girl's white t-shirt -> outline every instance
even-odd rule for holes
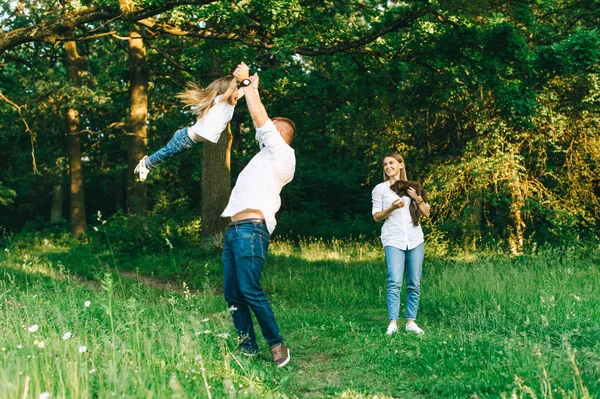
[[[404,250],[409,250],[414,248],[424,242],[424,236],[420,223],[417,227],[413,225],[409,209],[410,204],[412,200],[410,196],[402,196],[406,204],[401,208],[395,209],[384,222],[382,228],[381,239],[383,246],[392,246]],[[391,190],[389,181],[384,181],[376,186],[372,191],[372,214],[382,211],[390,207],[394,200],[401,198]]]
[[[221,94],[214,99],[213,105],[202,119],[198,119],[196,123],[191,127],[194,133],[213,143],[217,143],[221,134],[225,129],[227,125],[232,118],[235,107],[227,102],[220,102]]]

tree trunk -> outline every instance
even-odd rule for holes
[[[511,184],[510,189],[512,194],[509,209],[508,243],[511,254],[517,255],[522,253],[524,242],[524,233],[526,225],[523,219],[521,210],[525,204],[524,194],[522,190],[521,181],[517,180]]]
[[[130,81],[131,93],[131,101],[127,133],[129,137],[128,154],[128,174],[127,207],[129,215],[145,215],[147,210],[146,184],[141,182],[137,181],[134,170],[140,159],[147,154],[147,131],[146,124],[148,109],[148,70],[146,66],[146,49],[141,35],[134,30],[129,36]]]
[[[50,221],[51,224],[55,224],[61,222],[63,219],[62,213],[63,201],[63,188],[61,184],[56,184],[53,186],[52,203]]]
[[[86,219],[84,190],[80,142],[79,133],[79,113],[77,109],[70,107],[66,111],[67,139],[67,148],[69,161],[70,179],[70,207],[71,233],[76,237],[80,237],[86,230],[87,226]],[[80,87],[80,82],[78,64],[80,60],[75,41],[65,41],[67,74],[74,87]]]
[[[203,149],[201,187],[201,215],[202,221],[201,236],[205,237],[224,233],[229,220],[219,217],[227,204],[231,192],[230,167],[230,156],[232,141],[232,137],[230,123],[227,128],[222,134],[218,142],[215,144],[207,142],[202,143]]]

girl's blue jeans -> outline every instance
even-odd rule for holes
[[[251,353],[258,351],[252,318],[249,310],[252,310],[261,329],[264,337],[270,346],[283,343],[283,339],[279,334],[279,328],[268,300],[260,284],[260,279],[267,253],[270,237],[266,225],[262,223],[252,223],[230,226],[225,233],[225,239],[222,257],[224,269],[224,295],[230,309],[235,327],[240,339],[240,346],[243,350]]]
[[[188,135],[188,127],[185,127],[176,131],[167,145],[148,157],[145,162],[145,166],[149,169],[155,168],[169,159],[178,154],[192,147],[196,144]]]
[[[403,276],[406,276],[406,284],[407,288],[406,301],[406,319],[411,320],[416,320],[420,295],[420,282],[422,274],[422,268],[424,256],[424,244],[422,243],[415,248],[408,250],[404,250],[390,246],[385,246],[385,252],[387,268],[387,298],[388,320],[398,320],[400,305],[400,293],[402,286]]]

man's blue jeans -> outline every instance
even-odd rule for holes
[[[167,145],[148,157],[145,162],[145,166],[149,169],[153,169],[166,161],[176,155],[192,147],[196,144],[188,135],[188,127],[185,127],[176,131]]]
[[[240,339],[240,346],[244,351],[254,352],[258,350],[250,309],[254,314],[262,331],[263,335],[270,346],[283,343],[283,339],[279,334],[279,329],[269,302],[260,284],[260,279],[270,240],[270,236],[264,222],[260,223],[250,223],[231,226],[227,229],[222,257],[224,268],[224,296],[231,310],[234,324]]]
[[[398,248],[390,246],[385,246],[385,252],[387,267],[387,298],[388,320],[398,320],[400,304],[400,293],[402,286],[403,275],[406,275],[407,284],[406,307],[406,320],[416,320],[420,295],[420,282],[422,274],[422,268],[424,256],[424,244],[422,243],[415,248],[408,250],[402,250]]]

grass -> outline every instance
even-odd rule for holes
[[[179,398],[212,397],[291,398],[600,398],[600,360],[599,249],[547,248],[518,258],[497,254],[440,256],[426,252],[419,320],[425,336],[401,333],[386,337],[385,268],[382,249],[376,242],[311,240],[299,242],[279,241],[271,246],[262,282],[273,305],[283,335],[293,352],[291,365],[277,370],[270,361],[268,348],[259,333],[261,353],[257,360],[238,356],[233,326],[222,293],[222,277],[219,248],[172,248],[166,241],[163,252],[125,251],[117,245],[108,246],[106,232],[100,231],[81,244],[62,237],[37,235],[5,239],[0,257],[0,396],[10,398],[37,398],[46,391],[54,398],[72,397]]]

